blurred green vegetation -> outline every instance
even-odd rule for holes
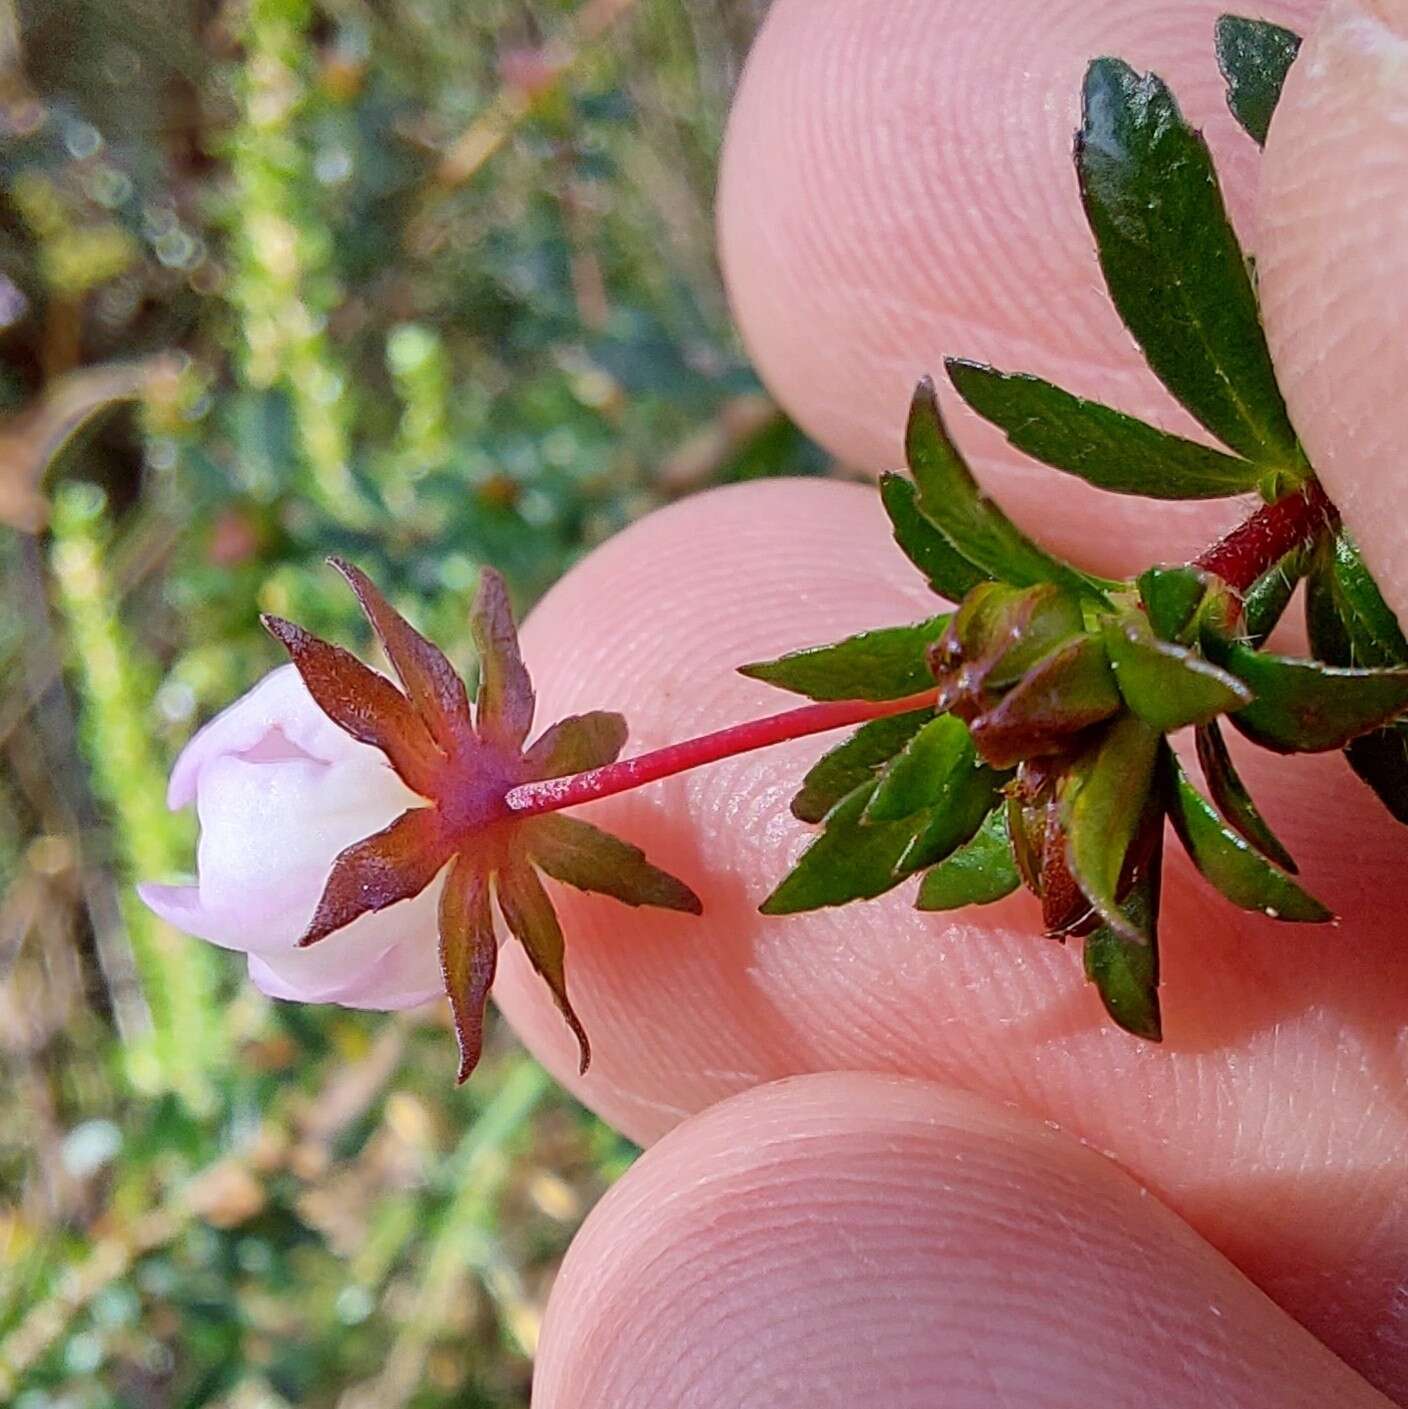
[[[635,1152],[558,1092],[501,1030],[469,1087],[453,1088],[453,1044],[439,1010],[394,1018],[272,1003],[249,989],[238,959],[172,933],[134,903],[131,880],[190,868],[193,824],[163,810],[165,771],[194,727],[278,662],[256,616],[270,609],[359,648],[367,636],[322,558],[335,550],[358,560],[462,666],[470,662],[464,609],[483,563],[504,569],[523,608],[582,553],[664,500],[733,478],[824,471],[823,459],[763,395],[731,331],[714,258],[710,206],[727,99],[763,0],[0,0],[0,657],[0,1401],[22,1408],[523,1405],[546,1286],[578,1220]]]

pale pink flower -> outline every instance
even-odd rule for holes
[[[273,997],[379,1009],[407,1008],[444,994],[437,950],[438,879],[414,898],[385,910],[364,913],[341,930],[335,944],[300,947],[338,855],[349,845],[382,829],[419,801],[377,748],[358,742],[331,721],[315,702],[292,664],[275,670],[202,729],[184,749],[171,776],[167,801],[174,810],[195,804],[200,826],[196,885],[142,885],[138,893],[158,915],[189,934],[247,954],[250,979]]]
[[[451,1003],[465,1079],[481,1055],[484,1003],[494,977],[498,944],[493,907],[525,949],[577,1037],[585,1071],[590,1045],[567,995],[563,934],[538,869],[563,883],[626,901],[698,914],[699,899],[681,882],[652,866],[638,848],[557,812],[554,798],[539,816],[511,809],[507,795],[515,786],[603,767],[616,759],[627,735],[622,717],[600,710],[560,721],[528,746],[535,705],[503,582],[486,569],[470,620],[481,660],[477,703],[444,655],[395,612],[365,575],[348,563],[333,560],[357,595],[396,673],[398,684],[289,622],[267,616],[264,623],[294,659],[202,729],[182,753],[171,778],[168,801],[174,809],[195,803],[201,827],[196,885],[142,885],[140,896],[159,916],[194,936],[246,953],[252,982],[273,997],[381,1009],[411,1007],[444,993]]]

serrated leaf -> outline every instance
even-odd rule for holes
[[[482,1049],[485,1004],[495,975],[499,940],[493,927],[488,876],[475,861],[462,855],[452,863],[439,900],[439,951],[442,976],[450,1005],[459,1051],[458,1081],[463,1084],[477,1065]]]
[[[994,707],[972,722],[972,737],[985,761],[997,768],[1013,767],[1023,759],[1068,749],[1074,734],[1114,715],[1123,705],[1101,641],[1083,634],[1065,643],[1031,667]]]
[[[560,777],[602,766],[615,761],[625,743],[628,733],[626,720],[621,714],[608,711],[591,711],[562,719],[546,730],[523,755],[526,775],[534,780]]]
[[[1206,722],[1250,703],[1250,692],[1242,682],[1186,648],[1156,636],[1144,617],[1133,616],[1105,622],[1103,638],[1119,689],[1132,712],[1163,733]]]
[[[1081,890],[1108,926],[1136,943],[1146,939],[1120,910],[1120,888],[1153,780],[1161,733],[1134,714],[1124,714],[1113,720],[1100,741],[1074,764],[1059,786],[1062,823],[1066,836],[1067,865]]]
[[[1216,23],[1216,51],[1219,68],[1226,82],[1228,106],[1240,125],[1260,145],[1264,145],[1271,118],[1278,103],[1287,72],[1299,51],[1301,40],[1294,32],[1264,20],[1223,14]]]
[[[1271,860],[1293,875],[1298,869],[1293,858],[1260,814],[1235,768],[1219,725],[1215,721],[1198,728],[1195,737],[1197,754],[1212,797],[1224,819],[1250,843]]]
[[[1084,939],[1083,964],[1087,977],[1097,988],[1107,1013],[1122,1030],[1155,1043],[1162,1040],[1161,1013],[1158,995],[1159,975],[1158,922],[1162,844],[1160,840],[1121,906],[1122,926],[1119,930],[1108,924],[1099,927]],[[1127,937],[1131,931],[1142,936],[1138,941]]]
[[[789,873],[760,907],[761,914],[785,915],[845,904],[853,900],[875,898],[892,888],[906,877],[897,870],[900,861],[925,823],[923,815],[888,823],[865,824],[862,816],[879,783],[871,781],[855,789],[827,815],[822,833],[810,844]]]
[[[577,1040],[580,1054],[579,1072],[585,1073],[590,1062],[590,1042],[568,996],[565,969],[565,941],[556,913],[532,865],[520,857],[507,858],[495,877],[495,894],[506,924],[522,945],[534,969],[547,984],[557,1006]]]
[[[1170,749],[1164,748],[1164,766],[1169,775],[1168,808],[1177,833],[1198,870],[1235,906],[1287,921],[1317,923],[1333,919],[1332,912],[1302,889],[1290,876],[1266,858],[1243,837],[1222,822],[1215,809],[1188,780]]]
[[[703,912],[698,896],[680,880],[650,863],[641,849],[624,840],[561,812],[534,818],[522,825],[521,832],[527,852],[548,876],[578,889],[609,896],[632,906],[648,906],[695,914]]]
[[[1083,95],[1083,119],[1076,145],[1076,162],[1083,203],[1098,245],[1100,261],[1113,301],[1156,375],[1195,418],[1226,445],[1257,464],[1304,475],[1303,462],[1272,367],[1245,258],[1227,217],[1212,159],[1204,139],[1184,119],[1168,87],[1155,75],[1141,76],[1120,60],[1102,57],[1088,66]]]
[[[950,358],[946,365],[954,386],[973,409],[1001,429],[1013,446],[1036,459],[1105,490],[1167,500],[1209,499],[1241,494],[1255,489],[1263,471],[1248,461],[1158,429],[1110,407],[1078,397],[1033,375],[1004,373],[984,364]]]
[[[860,785],[871,780],[878,769],[894,757],[933,714],[932,709],[924,708],[869,721],[842,743],[825,754],[806,775],[801,788],[792,801],[791,810],[798,819],[810,823],[819,823],[840,799]]]
[[[990,812],[982,826],[972,839],[924,874],[916,901],[916,908],[926,911],[940,911],[995,902],[1014,891],[1021,883],[1008,830],[1007,811],[1005,802]]]
[[[1105,603],[1105,585],[1050,556],[1024,535],[980,488],[944,425],[932,380],[921,380],[913,397],[906,433],[907,460],[918,490],[920,508],[926,517],[936,524],[961,553],[991,577],[1021,587],[1053,582],[1081,595]]]
[[[1249,643],[1259,648],[1283,615],[1306,568],[1308,555],[1304,547],[1298,547],[1282,558],[1256,580],[1243,596],[1243,614],[1242,631]]]
[[[752,663],[738,668],[740,674],[820,701],[858,699],[882,701],[906,698],[932,687],[934,682],[926,657],[927,647],[942,634],[950,619],[947,613],[913,625],[867,631],[832,644],[791,652],[773,661]]]
[[[1204,646],[1217,663],[1244,682],[1254,695],[1251,705],[1228,716],[1239,730],[1264,747],[1280,753],[1321,752],[1345,747],[1350,741],[1389,722],[1408,709],[1408,668],[1377,670],[1340,669],[1318,662],[1258,651],[1241,642],[1225,642],[1209,634]]]
[[[880,492],[883,505],[891,522],[895,541],[905,555],[924,576],[932,590],[956,604],[975,586],[990,576],[969,562],[950,542],[941,530],[925,516],[919,506],[917,486],[902,475],[887,473],[881,476]]]
[[[958,768],[972,769],[976,753],[968,729],[961,720],[951,715],[939,715],[932,718],[916,733],[882,773],[864,814],[864,821],[868,823],[899,821],[933,805],[942,795],[951,775]]]

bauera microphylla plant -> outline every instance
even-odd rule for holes
[[[251,975],[273,994],[393,1007],[445,991],[454,1012],[464,1078],[475,1064],[497,948],[492,906],[523,945],[579,1039],[584,1070],[590,1049],[568,998],[564,937],[538,873],[633,904],[699,912],[697,896],[627,843],[564,814],[564,809],[783,739],[853,727],[805,776],[791,810],[822,829],[761,907],[774,915],[871,899],[917,875],[917,908],[931,912],[996,901],[1023,885],[1039,897],[1046,934],[1082,937],[1085,968],[1115,1023],[1141,1038],[1159,1040],[1158,917],[1166,823],[1202,873],[1233,904],[1294,923],[1330,921],[1236,775],[1222,726],[1280,753],[1340,750],[1398,819],[1408,821],[1408,643],[1308,464],[1286,412],[1259,321],[1254,276],[1227,219],[1208,149],[1159,78],[1102,58],[1088,68],[1074,164],[1110,296],[1155,373],[1222,448],[1172,435],[1040,380],[961,360],[946,367],[956,393],[1034,458],[1110,491],[1168,499],[1260,494],[1264,505],[1198,559],[1111,582],[1050,556],[983,494],[947,429],[933,384],[920,383],[905,438],[909,475],[885,475],[879,489],[899,547],[953,610],[743,667],[744,673],[810,699],[810,704],[621,761],[626,722],[605,712],[559,721],[530,743],[534,700],[500,578],[486,569],[472,615],[481,671],[476,705],[442,653],[403,621],[359,570],[334,559],[361,601],[400,685],[284,620],[266,621],[294,662],[196,737],[173,775],[173,802],[198,801],[204,827],[199,888],[147,887],[147,901],[181,926],[251,951]],[[275,936],[235,934],[221,890],[222,838],[248,798],[300,814],[326,855],[297,878],[269,877],[283,921]],[[1233,113],[1260,142],[1298,41],[1283,29],[1226,16],[1216,37]],[[1313,659],[1268,652],[1265,641],[1303,579]],[[1188,777],[1167,736],[1192,728],[1207,795]],[[372,798],[369,835],[347,835],[349,786]],[[438,886],[438,949],[411,908]],[[345,960],[310,967],[306,954],[345,942]],[[400,926],[373,928],[382,911],[403,916]]]

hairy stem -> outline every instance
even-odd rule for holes
[[[565,777],[525,783],[510,790],[504,801],[510,815],[521,817],[550,812],[617,794],[710,763],[789,740],[824,732],[932,704],[938,691],[930,691],[893,702],[852,700],[814,704],[738,724],[631,758]]]
[[[1287,554],[1338,521],[1338,513],[1317,481],[1312,480],[1305,488],[1261,509],[1194,560],[1194,565],[1218,575],[1240,593],[1246,592],[1253,583]]]

